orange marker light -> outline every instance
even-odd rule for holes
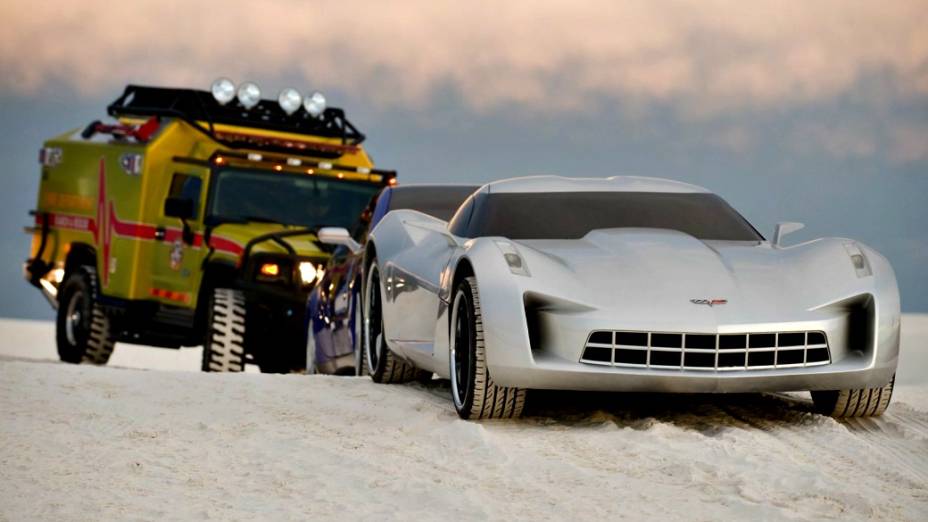
[[[260,274],[267,276],[274,277],[278,276],[280,272],[280,268],[278,264],[274,263],[264,263],[260,268]]]
[[[280,165],[275,165],[274,168],[274,170],[279,172],[280,171],[282,170],[282,166]]]
[[[394,186],[397,184],[397,179],[395,178],[390,178],[389,183],[389,185]]]
[[[224,158],[220,156],[217,156],[215,159],[215,163],[218,165],[220,165],[224,163]]]

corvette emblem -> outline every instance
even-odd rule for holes
[[[727,299],[691,299],[690,302],[694,304],[713,306],[727,304]]]

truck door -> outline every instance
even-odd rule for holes
[[[173,174],[169,187],[163,197],[156,200],[158,205],[154,243],[151,263],[152,285],[149,297],[166,304],[190,308],[195,308],[198,288],[202,277],[201,264],[207,248],[202,244],[204,183],[203,177],[199,174],[179,172]],[[185,212],[190,216],[183,219],[175,217],[179,208],[188,208]],[[175,216],[167,214],[175,212]]]

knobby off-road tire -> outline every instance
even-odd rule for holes
[[[831,391],[812,391],[811,394],[816,410],[820,413],[837,418],[861,417],[878,416],[884,413],[890,404],[894,385],[895,375],[886,386],[879,387]]]
[[[100,305],[96,302],[97,290],[96,271],[90,267],[82,266],[70,273],[63,283],[59,292],[59,303],[56,322],[56,338],[59,357],[62,361],[77,364],[81,363],[105,365],[113,352],[115,342],[111,337],[109,321]]]
[[[240,290],[225,288],[216,288],[213,292],[208,313],[207,331],[204,346],[201,370],[207,372],[244,372],[245,330],[246,309],[244,296]]]
[[[490,419],[513,418],[521,416],[526,398],[526,389],[496,385],[490,375],[487,366],[480,300],[475,277],[468,277],[461,282],[456,291],[452,310],[450,367],[452,386],[452,397],[456,410],[462,419]]]
[[[369,374],[376,383],[405,383],[418,379],[422,372],[412,364],[402,359],[391,351],[387,345],[384,335],[384,325],[382,313],[381,288],[378,264],[375,260],[369,267],[364,299],[363,327],[363,356]]]

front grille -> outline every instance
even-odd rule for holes
[[[590,334],[579,362],[591,364],[621,367],[640,368],[726,371],[798,368],[830,364],[830,355],[826,334],[818,331],[727,334],[672,333],[629,331],[595,331]]]

